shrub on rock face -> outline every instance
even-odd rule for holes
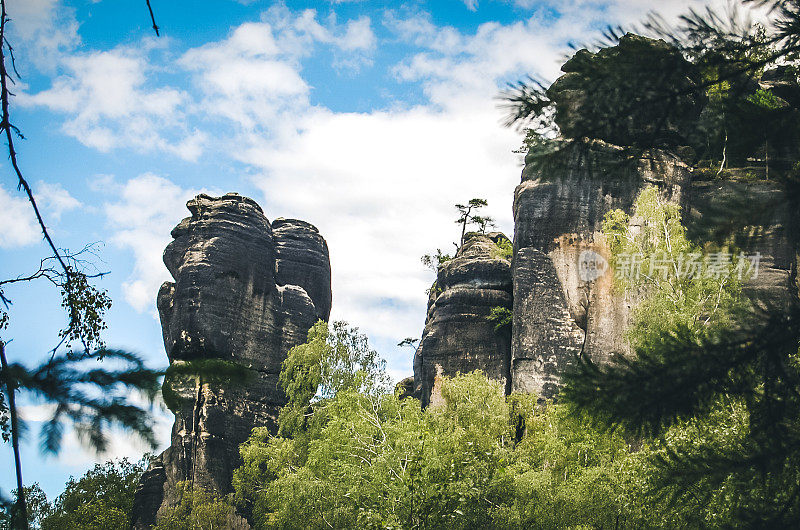
[[[695,66],[686,60],[679,51],[665,42],[631,34],[621,37],[618,45],[602,49],[594,53],[584,49],[579,51],[562,66],[563,75],[545,92],[555,105],[555,121],[563,136],[570,138],[591,138],[600,139],[617,145],[647,147],[658,145],[681,145],[693,128],[705,102],[704,90],[696,87],[700,84],[700,76]]]

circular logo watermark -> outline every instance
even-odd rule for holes
[[[594,251],[586,250],[580,253],[578,260],[578,271],[579,277],[582,281],[587,282],[593,281],[599,278],[605,274],[609,268],[608,261],[601,255]]]

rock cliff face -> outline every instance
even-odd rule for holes
[[[436,400],[435,383],[437,374],[452,375],[480,369],[490,377],[510,386],[510,329],[496,330],[494,322],[489,319],[492,309],[496,307],[512,309],[511,291],[512,287],[510,261],[501,257],[501,250],[496,243],[506,237],[498,232],[486,235],[470,234],[453,259],[441,266],[429,298],[427,317],[422,339],[415,355],[414,374],[415,392],[425,406]]]
[[[775,303],[782,303],[798,295],[797,282],[798,247],[792,242],[798,240],[798,213],[789,211],[789,204],[780,188],[770,181],[732,181],[704,180],[698,178],[693,182],[687,216],[692,222],[703,227],[717,223],[730,217],[730,211],[750,218],[738,219],[743,228],[733,236],[734,245],[748,256],[759,254],[758,275],[744,286],[746,294]]]
[[[135,528],[149,528],[163,511],[177,502],[177,482],[192,481],[196,486],[223,494],[230,492],[232,471],[239,463],[238,447],[256,425],[275,428],[279,408],[287,401],[278,383],[281,364],[290,348],[305,341],[307,330],[320,318],[327,320],[331,305],[330,272],[327,245],[315,227],[303,221],[280,219],[270,224],[254,200],[231,193],[218,198],[200,195],[186,204],[192,215],[180,222],[172,232],[173,239],[164,252],[164,261],[175,281],[163,283],[157,299],[166,350],[172,366],[210,359],[226,361],[247,369],[248,377],[229,386],[205,382],[203,375],[172,378],[169,383],[177,399],[173,406],[175,418],[170,447],[156,459],[143,478],[135,500]]]
[[[513,276],[514,312],[511,371],[514,390],[536,393],[543,398],[552,397],[557,390],[560,373],[580,355],[587,355],[597,362],[604,362],[614,352],[627,351],[624,333],[629,323],[630,308],[635,301],[613,290],[613,274],[603,274],[595,278],[578,269],[585,255],[598,255],[607,261],[609,254],[601,229],[604,214],[613,209],[621,209],[630,214],[639,192],[647,185],[655,185],[666,199],[680,203],[684,201],[691,174],[688,167],[676,157],[654,150],[637,161],[623,165],[606,163],[620,151],[609,144],[595,143],[588,152],[590,159],[569,160],[552,175],[542,174],[534,160],[529,160],[515,194],[514,209],[515,227]]]
[[[545,398],[555,396],[563,370],[583,354],[600,363],[608,361],[611,354],[630,352],[625,336],[630,323],[631,310],[638,301],[633,295],[615,290],[611,272],[588,278],[580,268],[583,253],[595,253],[607,260],[609,256],[601,227],[603,217],[610,209],[621,209],[630,215],[634,201],[645,186],[655,185],[665,198],[682,206],[685,221],[691,225],[708,220],[714,226],[724,225],[733,212],[751,211],[756,219],[737,234],[733,243],[747,255],[760,254],[759,275],[743,286],[748,294],[779,303],[797,294],[797,248],[793,245],[788,212],[777,188],[768,182],[711,181],[695,179],[689,167],[675,156],[653,150],[620,173],[620,167],[585,160],[557,169],[555,177],[541,173],[540,166],[530,159],[516,190],[514,206],[515,228],[513,275],[514,297],[511,374],[513,390],[536,393]],[[616,148],[601,143],[590,155],[607,161]],[[747,209],[735,201],[744,197],[749,201]]]
[[[435,397],[436,375],[450,375],[479,368],[506,383],[508,390],[535,393],[544,399],[556,395],[564,369],[583,355],[603,364],[615,353],[631,353],[626,334],[631,324],[632,311],[643,294],[615,290],[613,271],[596,269],[609,266],[609,250],[601,229],[605,213],[619,208],[631,216],[629,233],[636,233],[642,220],[632,216],[634,203],[643,189],[654,185],[663,199],[679,205],[685,225],[729,226],[742,224],[730,217],[754,214],[731,242],[747,255],[760,254],[758,277],[744,285],[745,291],[776,303],[797,295],[797,224],[797,213],[788,211],[780,190],[769,182],[749,182],[745,179],[705,180],[686,163],[696,156],[690,144],[707,100],[696,68],[667,42],[627,34],[615,45],[595,52],[580,50],[562,66],[563,75],[546,91],[561,138],[540,143],[529,157],[514,198],[514,251],[511,292],[505,287],[506,273],[500,266],[487,270],[479,240],[467,242],[454,260],[441,268],[435,291],[431,295],[424,334],[414,361],[415,391],[425,405]],[[507,307],[513,304],[513,320],[509,353],[503,336],[492,335],[486,317],[491,306]],[[764,74],[762,86],[774,87],[787,101],[798,98],[797,84],[780,69]]]

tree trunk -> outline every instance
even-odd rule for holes
[[[22,475],[21,462],[19,444],[19,432],[17,411],[15,403],[15,386],[10,379],[8,372],[8,365],[5,354],[5,343],[0,339],[0,365],[5,376],[6,389],[8,398],[8,405],[11,424],[11,439],[15,462],[16,479],[17,487],[17,496],[14,510],[12,514],[11,528],[28,530],[28,517]]]

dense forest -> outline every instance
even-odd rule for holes
[[[663,275],[614,276],[612,289],[636,301],[625,338],[628,348],[603,363],[580,357],[564,372],[562,389],[551,399],[509,389],[481,371],[436,376],[437,399],[422,408],[419,397],[391,384],[383,360],[360,331],[347,323],[318,321],[280,365],[279,384],[287,399],[274,428],[257,426],[239,449],[241,462],[233,472],[232,493],[223,495],[188,482],[179,484],[180,501],[160,516],[156,529],[273,528],[793,528],[800,523],[800,337],[796,260],[788,299],[758,289],[752,262],[743,259],[754,232],[769,230],[776,211],[785,212],[784,228],[797,251],[800,204],[800,2],[793,0],[746,2],[740,8],[770,9],[764,23],[746,23],[742,13],[689,12],[673,27],[654,16],[631,33],[611,27],[602,41],[579,49],[563,66],[564,78],[547,85],[532,78],[511,86],[500,94],[511,124],[523,131],[526,171],[560,179],[567,160],[586,165],[613,147],[613,157],[587,169],[605,179],[621,178],[627,164],[654,150],[669,152],[689,165],[694,177],[732,189],[701,218],[645,183],[629,210],[614,208],[603,214],[601,239],[606,242],[610,267],[619,270],[633,255],[643,263],[663,263]],[[222,387],[239,384],[248,375],[228,361],[174,364],[165,372],[152,371],[127,352],[104,350],[102,312],[110,303],[85,274],[74,272],[75,257],[65,256],[66,263],[43,271],[64,294],[64,306],[72,320],[63,337],[124,368],[84,370],[75,357],[57,357],[35,370],[3,360],[0,418],[4,442],[13,442],[20,427],[13,413],[13,394],[27,390],[57,405],[60,416],[45,435],[51,451],[58,448],[62,419],[86,426],[93,444],[103,447],[103,429],[115,422],[152,438],[144,411],[119,399],[121,389],[136,388],[155,398],[159,385],[168,408],[179,410],[185,397],[171,386],[182,378]],[[61,495],[49,500],[37,484],[28,485],[4,502],[0,528],[83,529],[129,528],[133,522],[134,495],[154,455],[144,455],[141,461],[108,461],[69,481]],[[713,273],[681,274],[688,255],[740,257],[715,263]],[[512,325],[510,309],[494,308],[498,334]],[[75,389],[80,384],[115,390],[106,399]],[[436,271],[451,259],[440,252],[422,259]],[[469,205],[458,205],[462,246],[465,242]],[[514,251],[507,238],[498,244],[497,254],[510,261]],[[485,233],[491,219],[470,220]],[[755,193],[753,184],[767,186],[771,193]],[[0,332],[8,318],[0,306]]]

